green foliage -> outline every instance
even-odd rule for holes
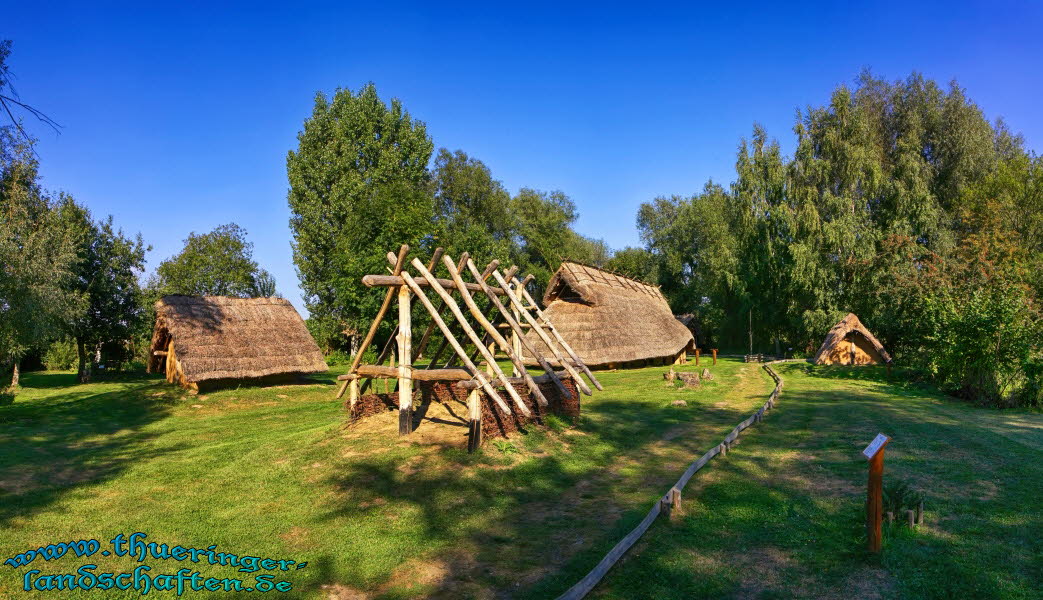
[[[385,272],[386,254],[404,243],[419,249],[429,238],[434,214],[427,167],[434,147],[422,122],[414,121],[396,98],[386,105],[378,96],[374,84],[367,84],[356,94],[346,89],[338,89],[331,99],[322,94],[316,95],[313,111],[298,136],[298,149],[288,153],[287,164],[294,259],[310,314],[338,324],[341,329],[366,327],[381,300],[358,284],[364,274]]]
[[[513,443],[508,440],[500,438],[492,440],[492,445],[502,454],[506,456],[518,453],[518,448]]]
[[[658,198],[641,206],[636,220],[660,283],[676,313],[695,313],[704,331],[723,348],[745,348],[752,328],[754,350],[813,352],[828,329],[847,312],[856,312],[898,360],[924,369],[949,388],[978,401],[1002,405],[1037,401],[1041,386],[1033,367],[1042,350],[1038,311],[1043,285],[1043,161],[1023,150],[1022,141],[1001,122],[991,124],[955,83],[945,89],[915,73],[904,81],[886,82],[863,72],[853,88],[838,87],[827,105],[799,111],[794,129],[798,142],[793,158],[782,157],[779,145],[759,126],[740,145],[736,162],[737,179],[727,190],[710,183],[702,193],[688,198]]]
[[[570,424],[560,417],[556,415],[546,415],[543,419],[543,424],[556,433],[561,433],[570,428]]]
[[[217,226],[213,231],[203,234],[190,233],[180,253],[160,263],[150,284],[157,296],[177,294],[243,297],[266,297],[275,295],[275,282],[273,277],[253,260],[253,244],[246,239],[247,231],[235,223]]]
[[[54,371],[62,371],[71,369],[75,367],[77,363],[77,349],[74,341],[67,339],[60,339],[50,344],[43,356],[42,360],[47,370]]]
[[[58,209],[59,203],[48,196],[41,188],[38,181],[38,166],[29,144],[14,141],[10,128],[0,128],[0,364],[5,366],[18,359],[27,351],[59,336],[65,323],[74,318],[84,310],[83,296],[74,290],[72,266],[76,258],[73,235],[63,226]]]
[[[883,504],[883,512],[893,512],[899,520],[906,510],[916,510],[921,502],[925,502],[926,496],[922,491],[914,489],[907,481],[894,477],[888,477],[884,483],[882,496]]]

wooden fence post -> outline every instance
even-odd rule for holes
[[[399,322],[398,351],[399,361],[398,372],[399,394],[399,435],[406,435],[412,433],[412,392],[411,359],[412,355],[411,342],[411,314],[410,289],[404,285],[399,287],[398,295],[399,307]]]
[[[714,367],[717,363],[717,354],[718,350],[715,348],[716,349],[712,349],[713,361],[713,362]]]
[[[481,447],[482,439],[482,420],[480,396],[481,392],[477,387],[468,393],[467,401],[469,430],[468,439],[468,452],[474,452]]]
[[[863,455],[869,460],[869,470],[867,490],[866,517],[868,544],[869,551],[875,553],[880,552],[882,545],[882,514],[883,502],[882,498],[884,454],[884,449],[891,439],[881,433],[863,450]]]

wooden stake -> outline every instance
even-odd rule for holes
[[[906,512],[908,523],[909,528],[915,528],[916,523],[915,510],[909,509]]]
[[[582,379],[560,352],[557,345],[543,329],[542,325],[530,314],[521,301],[498,271],[494,271],[493,276],[506,292],[507,296],[514,307],[515,306],[559,362],[574,380],[580,391],[589,396],[592,392]],[[544,367],[549,373],[554,373],[553,369],[548,369]],[[538,357],[538,352],[533,354]]]
[[[520,290],[524,298],[528,300],[540,320],[546,324],[549,330],[557,340],[563,349],[569,354],[572,359],[583,371],[594,386],[600,391],[603,387],[587,366],[560,334],[550,320],[546,318],[543,312],[538,306],[525,287],[525,284],[519,282],[515,279],[514,281]]]
[[[411,312],[410,291],[408,287],[402,286],[398,290],[399,310],[399,333],[398,337],[399,373],[398,379],[399,395],[399,435],[409,435],[412,431],[412,397],[411,358],[412,354],[411,343]]]
[[[867,526],[868,548],[870,552],[876,553],[880,551],[882,546],[882,511],[883,505],[882,494],[883,482],[884,450],[890,439],[885,436],[883,440],[869,459],[869,469],[866,506],[867,514],[866,520]],[[874,441],[864,453],[878,443]]]
[[[414,351],[413,362],[422,357],[428,343],[430,337],[436,325],[431,321],[428,325]],[[437,269],[437,264],[443,253],[443,249],[438,246],[429,264],[428,268],[433,272]],[[438,310],[440,313],[444,308],[444,303],[439,305]],[[463,256],[468,254],[464,251]]]
[[[917,525],[924,525],[924,503],[921,501],[917,507],[916,520]]]
[[[395,288],[389,288],[386,293],[385,298],[365,337],[363,342],[359,347],[347,373],[352,374],[359,364],[365,351],[371,342],[397,291]],[[409,246],[404,244],[400,248],[392,273],[394,275],[398,275],[402,268],[409,250]],[[345,382],[339,390],[336,396],[337,400],[342,397],[348,384]]]
[[[713,365],[715,366],[717,363],[717,349],[712,349],[713,359]]]
[[[408,286],[416,295],[437,325],[457,354],[464,359],[465,365],[479,382],[485,391],[505,413],[509,413],[510,409],[489,382],[482,374],[474,363],[468,357],[442,318],[436,311],[434,306],[413,279],[408,272],[403,271],[402,276]]]
[[[507,377],[501,370],[495,360],[483,343],[483,341],[466,320],[458,304],[448,293],[437,280],[433,278],[424,266],[419,260],[414,259],[411,264],[423,275],[428,279],[433,290],[444,300],[469,338],[479,349],[492,368],[496,376],[501,379],[505,389],[523,415],[527,417],[531,416],[531,412],[511,384],[507,381]]]
[[[482,313],[470,293],[463,285],[463,279],[448,256],[444,256],[442,260],[449,270],[451,277],[461,291],[461,297],[472,315],[487,333],[491,339],[490,346],[490,353],[495,355],[495,347],[497,343],[507,351],[516,372],[519,372],[528,385],[530,392],[541,406],[548,406],[548,401],[526,370],[520,354],[516,354],[508,350],[512,345],[501,335],[497,329]],[[483,281],[481,285],[485,285]]]
[[[468,439],[468,452],[473,452],[480,448],[482,441],[482,420],[480,396],[480,392],[477,388],[469,392],[467,397],[468,415],[469,430]]]
[[[571,395],[552,367],[527,339],[518,320],[520,314],[513,301],[510,313],[500,299],[482,279],[480,282],[486,295],[503,316],[512,330],[513,338],[518,344],[519,348],[523,346],[536,360],[553,381],[564,399]],[[473,261],[467,260],[467,267],[477,279],[478,271]],[[521,351],[517,349],[516,354],[520,359],[522,355]]]
[[[357,377],[355,377],[348,381],[349,387],[349,419],[354,418],[354,409],[360,397],[359,390],[359,381]]]
[[[700,356],[701,352],[700,348],[696,347],[695,352],[695,365],[699,367],[700,361]]]
[[[671,509],[671,516],[680,515],[681,513],[681,490],[676,487],[672,487],[670,491]]]

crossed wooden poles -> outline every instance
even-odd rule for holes
[[[481,414],[480,391],[484,391],[504,413],[512,410],[499,392],[501,387],[518,412],[527,417],[532,414],[514,386],[524,384],[539,406],[549,406],[538,384],[551,381],[564,398],[570,396],[561,379],[566,373],[584,394],[591,395],[591,390],[581,378],[580,372],[600,391],[602,386],[539,308],[525,287],[531,276],[519,281],[516,276],[517,266],[500,273],[498,260],[492,262],[481,272],[465,251],[456,263],[438,247],[426,266],[416,257],[409,262],[416,274],[407,271],[408,245],[402,245],[398,253],[388,253],[390,275],[365,275],[361,281],[366,287],[387,287],[384,300],[346,374],[337,378],[343,382],[337,393],[337,399],[349,391],[349,406],[352,411],[365,389],[373,379],[397,379],[399,399],[399,435],[406,435],[412,432],[412,411],[413,381],[453,381],[458,388],[468,390],[469,450],[473,451],[481,444]],[[398,323],[395,334],[384,347],[373,365],[361,365],[361,360],[396,297],[398,301]],[[414,295],[432,319],[414,349],[412,342],[412,300]],[[444,339],[424,369],[414,368],[414,361],[422,357],[436,327]],[[532,330],[564,370],[557,372],[526,336],[526,330]],[[496,346],[505,352],[513,366],[513,377],[508,377],[496,362]],[[531,376],[524,365],[523,350],[545,371],[545,375]],[[434,368],[447,346],[454,351],[441,368]],[[449,280],[436,277],[439,260],[449,273]],[[484,296],[488,300],[486,310],[482,311],[475,299]],[[398,366],[391,355],[393,342],[397,345]],[[431,289],[437,297],[437,307],[424,289]],[[484,371],[474,362],[480,358],[485,367]],[[465,273],[470,273],[473,282],[464,281]],[[383,365],[391,356],[392,366]],[[491,276],[497,286],[487,283]]]

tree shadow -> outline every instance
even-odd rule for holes
[[[183,394],[179,389],[158,384],[155,378],[142,378],[136,382],[123,383],[120,390],[101,392],[92,391],[96,384],[70,385],[67,392],[45,398],[19,401],[0,407],[0,524],[7,525],[15,518],[24,518],[46,509],[74,489],[112,479],[136,462],[147,460],[176,449],[157,450],[149,444],[158,435],[141,431],[146,426],[165,417]],[[75,380],[75,374],[26,374],[24,388],[51,389],[64,386]]]

